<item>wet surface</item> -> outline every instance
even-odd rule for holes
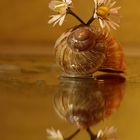
[[[43,56],[26,56],[24,55],[20,56],[4,55],[0,57],[0,140],[47,140],[46,128],[54,127],[56,129],[60,129],[64,136],[68,137],[72,133],[79,128],[91,127],[91,130],[96,133],[99,130],[107,126],[115,126],[118,130],[118,135],[119,139],[125,140],[140,139],[139,133],[140,127],[140,93],[139,95],[140,87],[140,73],[139,68],[140,60],[138,56],[127,57],[128,71],[124,76],[108,75],[103,75],[103,73],[97,73],[96,79],[88,79],[60,78],[60,73],[59,68],[55,65],[55,61],[51,55]],[[82,129],[81,132],[73,139],[89,139],[89,135]]]

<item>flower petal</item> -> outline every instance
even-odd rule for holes
[[[98,18],[98,16],[95,11],[94,16],[94,18]]]
[[[62,16],[60,15],[52,15],[50,21],[49,19],[48,23],[51,24],[56,21]]]
[[[48,135],[48,137],[47,135],[48,139],[53,140],[64,140],[64,139],[60,131],[61,130],[57,130],[57,131],[53,128],[49,129],[46,130],[46,131]]]
[[[59,23],[60,27],[63,23],[66,15],[65,14],[63,15],[58,14],[60,15],[52,15],[50,20],[47,22],[50,24],[52,24],[52,22],[54,27],[57,23]]]
[[[59,23],[60,19],[61,18],[58,19],[54,22],[53,27],[58,23]]]
[[[57,134],[59,137],[59,138],[63,139],[63,137],[60,131],[61,130],[57,130]]]
[[[116,1],[115,1],[111,3],[110,2],[109,8],[112,8],[116,3]]]
[[[108,8],[109,4],[110,6],[111,0],[107,0],[105,4]]]
[[[59,23],[60,27],[63,23],[65,18],[65,15],[63,15],[60,20]]]
[[[98,0],[98,5],[100,5],[104,4],[104,0]]]
[[[102,29],[105,27],[104,20],[100,19],[99,18],[99,22]]]
[[[99,130],[97,134],[97,139],[100,140],[116,140],[117,136],[116,138],[117,134],[117,132],[115,128],[113,127],[109,127],[111,128],[106,128],[103,130]]]
[[[71,4],[72,2],[72,0],[66,0],[67,5],[68,4]]]
[[[94,0],[95,4],[95,10],[94,15],[93,15],[96,20],[98,18],[101,28],[103,28],[107,27],[108,30],[110,30],[110,26],[111,27],[116,30],[119,26],[119,24],[118,24],[113,21],[117,21],[119,20],[120,16],[119,15],[118,9],[119,11],[120,7],[114,7],[114,6],[116,3],[116,1],[112,0],[114,1],[110,0]],[[101,9],[103,9],[102,12],[102,14],[99,13],[100,8]],[[114,19],[118,19],[118,20],[116,20]],[[105,9],[107,10],[104,10]]]
[[[50,25],[52,22],[54,27],[58,22],[60,26],[63,24],[65,17],[67,13],[67,8],[69,8],[71,3],[72,3],[72,0],[52,0],[49,4],[49,8],[55,12],[59,13],[57,14],[59,15],[55,15],[51,16],[51,18],[48,22]]]
[[[49,8],[54,11],[55,11],[55,7],[62,4],[65,4],[60,1],[54,0],[49,3]]]
[[[117,14],[118,14],[118,10],[122,7],[114,7],[116,8],[111,8],[110,11],[110,13]]]
[[[99,130],[97,134],[97,138],[101,137],[103,135],[103,131],[101,130]]]
[[[55,12],[57,12],[61,13],[63,10],[63,14],[65,12],[66,14],[66,9],[69,7],[72,2],[71,0],[62,0],[64,1],[56,0],[52,0],[49,4],[49,8]],[[64,10],[65,10],[65,11],[64,12]]]
[[[110,26],[107,21],[105,21],[105,25],[108,31],[110,31]]]
[[[98,5],[98,0],[94,0],[95,5]]]

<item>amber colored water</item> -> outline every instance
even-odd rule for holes
[[[115,126],[118,130],[118,136],[119,140],[129,140],[140,139],[140,69],[140,57],[136,56],[127,56],[128,71],[125,75],[126,81],[122,78],[115,76],[106,76],[98,77],[97,80],[91,79],[81,80],[75,81],[75,79],[64,79],[60,78],[60,73],[59,68],[55,65],[55,61],[51,55],[8,55],[1,55],[0,58],[0,140],[46,140],[46,128],[54,127],[56,129],[60,129],[62,133],[66,136],[68,136],[76,130],[76,126],[62,119],[65,118],[65,115],[59,116],[58,114],[61,110],[63,106],[59,106],[62,101],[60,97],[65,96],[65,100],[67,101],[67,98],[72,98],[70,93],[73,93],[75,98],[71,101],[75,107],[81,107],[82,105],[85,110],[91,105],[92,108],[92,102],[86,106],[79,104],[86,99],[86,102],[88,102],[87,97],[93,95],[90,99],[97,94],[101,95],[102,99],[99,102],[106,101],[106,105],[103,110],[104,114],[104,118],[94,121],[94,122],[91,128],[93,132],[97,132],[98,130],[103,128],[107,126]],[[85,130],[81,130],[81,131],[73,140],[85,140],[90,139]],[[92,113],[87,117],[90,121],[90,117],[96,116],[96,111],[98,112],[98,101],[99,98],[94,98],[98,100],[95,100],[93,99],[93,107],[97,106],[95,113]],[[62,112],[68,112],[68,107],[67,106]],[[92,122],[87,122],[88,126]],[[57,109],[55,103],[57,102]],[[83,95],[83,99],[81,96],[78,95]],[[108,84],[104,84],[105,81]],[[64,104],[68,104],[67,102]],[[96,117],[98,117],[99,113]]]

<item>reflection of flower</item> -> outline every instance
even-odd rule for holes
[[[70,6],[72,2],[72,0],[61,0],[63,1],[58,0],[54,0],[49,3],[49,8],[55,12],[59,13],[56,15],[52,15],[50,20],[47,22],[50,24],[55,23],[53,25],[55,26],[58,22],[60,26],[63,24],[67,11],[67,10]]]
[[[97,135],[97,139],[100,140],[116,140],[117,139],[116,135],[117,131],[116,128],[112,127],[108,128],[103,129],[105,130],[100,130]]]
[[[116,3],[116,1],[113,1],[113,2],[110,0],[94,0],[95,4],[95,9],[94,18],[98,18],[99,20],[100,26],[103,28],[107,27],[108,29],[109,31],[111,26],[115,31],[118,26],[119,28],[119,24],[117,22],[119,21],[119,17],[118,10],[121,8],[119,7],[114,7],[114,6]],[[116,22],[114,21],[115,19],[116,17]]]
[[[61,130],[57,130],[57,131],[53,128],[49,129],[47,129],[48,137],[48,139],[53,140],[64,140],[64,139],[60,131]]]

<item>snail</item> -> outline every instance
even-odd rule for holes
[[[63,0],[57,1],[53,0],[53,1],[49,3],[49,8],[58,14],[56,15],[52,15],[48,23],[54,26],[58,23],[61,26],[63,23],[66,15],[71,15],[77,19],[80,23],[80,25],[75,26],[69,29],[62,34],[57,40],[55,44],[55,54],[57,63],[60,67],[64,74],[64,76],[75,77],[87,77],[92,76],[92,74],[98,71],[113,72],[120,73],[124,73],[126,68],[122,47],[112,35],[110,32],[110,28],[117,29],[119,26],[119,18],[120,20],[119,11],[120,7],[115,6],[116,2],[109,0],[94,0],[94,5],[93,12],[91,16],[88,21],[84,21],[73,11],[72,4],[72,0],[65,1]],[[94,26],[91,27],[91,25],[94,21],[98,21],[93,25],[99,25],[98,29]]]
[[[86,129],[98,123],[108,117],[114,112],[115,112],[120,105],[121,102],[125,93],[125,80],[122,76],[114,75],[103,75],[97,77],[97,80],[90,78],[83,78],[77,79],[79,78],[62,78],[58,88],[57,92],[54,97],[54,107],[57,114],[63,119],[69,122],[74,125],[79,129]]]
[[[57,64],[59,65],[65,76],[74,77],[87,77],[92,76],[92,74],[98,71],[112,72],[119,73],[124,73],[126,69],[126,66],[122,47],[113,36],[109,32],[104,30],[100,30],[96,28],[92,28],[91,26],[84,25],[82,24],[69,29],[62,34],[57,40],[54,48],[56,59]]]

